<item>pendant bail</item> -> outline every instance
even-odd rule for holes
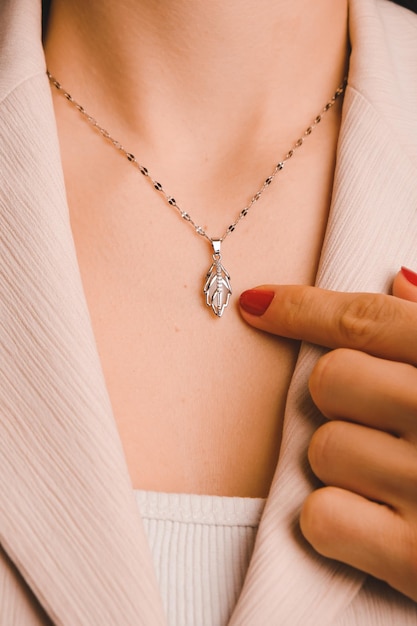
[[[213,249],[215,255],[221,255],[221,246],[222,240],[220,239],[212,239],[211,241]]]
[[[206,304],[211,307],[214,313],[217,317],[221,317],[229,303],[232,292],[230,281],[230,276],[224,267],[221,262],[221,239],[212,239],[213,254],[212,256],[213,262],[206,276],[206,280],[204,286],[203,291],[206,297]]]

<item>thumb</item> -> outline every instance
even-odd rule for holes
[[[417,273],[407,268],[403,267],[401,269],[397,274],[394,280],[392,290],[393,295],[399,298],[413,302],[417,302]]]

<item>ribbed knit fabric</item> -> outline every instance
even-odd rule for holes
[[[238,498],[202,495],[176,494],[136,491],[136,497],[150,545],[162,597],[166,609],[169,626],[225,626],[238,599],[253,550],[256,532],[266,500],[255,498]]]

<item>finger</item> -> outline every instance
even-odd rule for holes
[[[417,304],[388,295],[367,293],[357,294],[329,291],[313,287],[297,286],[265,286],[245,292],[241,295],[240,302],[242,315],[247,322],[260,329],[289,338],[304,340],[331,348],[343,347],[364,351],[384,358],[417,364]],[[263,307],[258,306],[262,299]]]
[[[405,299],[411,301],[417,302],[417,274],[413,271],[407,268],[403,267],[400,272],[398,272],[394,280],[393,285],[392,291],[394,296]]]
[[[312,493],[307,499],[302,510],[300,521],[301,528],[305,537],[320,554],[346,563],[385,581],[392,586],[417,601],[416,568],[414,562],[417,549],[417,532],[414,524],[410,524],[386,506],[372,502],[356,494],[333,487],[326,487]]]
[[[396,434],[417,443],[417,369],[411,365],[384,360],[369,355],[365,353],[348,349],[337,349],[321,357],[314,368],[309,381],[310,392],[313,400],[323,414],[329,419],[345,419]]]
[[[345,489],[375,501],[384,503],[403,513],[410,508],[414,508],[417,515],[417,456],[413,445],[406,441],[384,432],[359,425],[340,421],[325,423],[316,431],[311,440],[308,452],[309,461],[313,471],[324,484]]]

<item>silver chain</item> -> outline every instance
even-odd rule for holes
[[[249,203],[242,209],[233,223],[228,226],[221,238],[211,238],[202,227],[197,224],[187,212],[182,210],[174,198],[165,191],[161,183],[154,179],[148,169],[140,163],[134,155],[130,152],[118,141],[87,112],[62,86],[48,70],[47,75],[52,84],[87,121],[94,128],[120,152],[139,170],[142,175],[149,179],[155,189],[164,197],[168,204],[176,209],[182,218],[192,226],[197,234],[205,238],[211,243],[216,240],[223,242],[229,234],[233,232],[241,220],[247,215],[251,208],[260,198],[266,188],[270,186],[278,173],[283,169],[285,164],[303,144],[305,140],[322,120],[323,115],[332,108],[337,100],[344,92],[347,82],[346,78],[323,108],[285,156],[273,169],[271,173],[264,181],[259,189],[252,197]]]

